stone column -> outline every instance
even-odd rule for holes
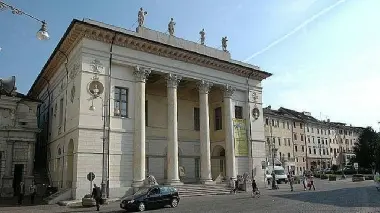
[[[210,142],[210,138],[209,115],[209,110],[208,97],[209,91],[212,85],[212,83],[203,80],[198,83],[199,96],[200,118],[200,140],[201,162],[201,183],[208,184],[213,182],[211,178],[211,165]]]
[[[29,142],[28,147],[29,151],[28,149],[28,170],[27,172],[28,176],[33,176],[33,172],[34,160],[34,142]]]
[[[236,179],[235,160],[234,140],[233,121],[232,111],[233,112],[232,96],[235,90],[236,89],[230,86],[231,85],[227,85],[223,88],[224,96],[224,110],[225,140],[226,146],[225,150],[226,154],[226,171],[227,169],[226,177]]]
[[[167,87],[168,111],[168,135],[167,158],[167,183],[172,185],[181,184],[179,177],[178,152],[178,133],[177,110],[177,86],[181,79],[181,77],[177,75],[171,74],[166,75]]]
[[[145,88],[146,80],[149,75],[151,71],[148,69],[137,67],[134,72],[135,80],[135,91],[134,98],[135,96],[134,105],[134,135],[133,152],[134,150],[133,159],[133,182],[132,186],[137,187],[142,186],[145,178],[145,137]]]
[[[13,153],[14,141],[8,141],[7,143],[6,160],[6,167],[5,176],[10,177],[12,176],[13,160]]]

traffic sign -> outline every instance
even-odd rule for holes
[[[95,178],[96,177],[94,173],[93,172],[89,172],[91,173],[88,173],[87,178],[89,181],[93,181]]]
[[[355,170],[358,170],[359,165],[357,164],[359,163],[354,163],[354,166]]]

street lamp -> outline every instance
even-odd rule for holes
[[[49,35],[47,29],[47,23],[43,20],[41,20],[27,13],[23,12],[23,11],[8,4],[2,1],[0,1],[0,11],[9,9],[10,11],[11,9],[12,14],[19,15],[24,15],[37,21],[41,23],[41,27],[39,31],[38,31],[36,35],[39,40],[47,40],[49,39]]]

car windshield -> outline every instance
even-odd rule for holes
[[[284,170],[274,170],[275,174],[278,175],[284,175],[285,174]]]
[[[140,189],[133,195],[137,196],[147,194],[147,193],[149,190],[149,188],[144,188]]]

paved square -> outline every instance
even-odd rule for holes
[[[369,213],[380,212],[380,193],[375,189],[373,181],[357,182],[354,183],[349,180],[332,182],[326,181],[316,180],[316,191],[304,191],[301,185],[296,184],[294,192],[290,192],[289,185],[281,184],[279,190],[274,191],[266,189],[261,189],[261,198],[251,198],[249,194],[241,193],[236,195],[214,196],[186,198],[182,199],[178,207],[174,209],[168,208],[147,211],[156,213],[167,212],[190,213],[194,212],[199,213],[229,213],[233,212],[246,213],[257,212],[261,213],[286,212],[290,212],[294,213],[299,212],[340,212],[358,212]],[[4,207],[0,208],[0,212],[49,212],[53,213],[70,212],[95,212],[96,208],[70,207],[65,207],[53,205],[47,206],[17,207]],[[119,202],[104,206],[101,206],[101,212],[126,212],[119,208]]]

